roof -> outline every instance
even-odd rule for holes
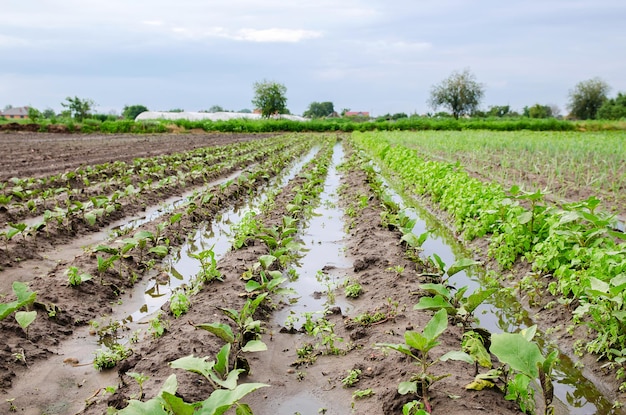
[[[28,114],[28,107],[15,107],[17,108],[12,108],[8,109],[5,111],[0,112],[0,115],[7,116],[27,116]]]
[[[360,116],[369,117],[369,112],[365,111],[348,111],[344,113],[344,116]]]

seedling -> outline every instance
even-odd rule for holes
[[[357,282],[352,282],[348,281],[346,286],[345,287],[345,296],[349,298],[358,298],[361,294],[363,290],[361,285]]]
[[[70,266],[66,271],[66,274],[68,278],[68,284],[73,287],[75,287],[83,283],[92,279],[93,278],[90,274],[86,273],[81,273],[78,268],[74,266]]]
[[[219,309],[236,324],[236,331],[234,333],[230,326],[222,323],[207,323],[196,325],[195,327],[207,330],[225,341],[232,346],[236,360],[240,361],[240,365],[247,366],[247,360],[240,354],[248,352],[254,352],[267,350],[267,345],[260,340],[261,326],[261,321],[253,319],[254,312],[261,303],[267,297],[267,293],[262,293],[254,299],[248,299],[241,310],[223,308]]]
[[[349,371],[347,376],[341,380],[341,382],[344,386],[345,387],[352,387],[357,383],[360,381],[359,377],[361,373],[361,369],[353,369]]]
[[[149,379],[149,376],[144,375],[143,373],[132,372],[128,372],[125,374],[133,378],[138,383],[140,391],[139,392],[139,400],[142,400],[144,396],[143,388],[143,384]]]
[[[431,412],[431,408],[428,396],[428,391],[432,384],[450,375],[448,374],[435,374],[430,372],[431,367],[441,361],[454,360],[464,361],[470,363],[474,363],[474,360],[467,354],[461,351],[451,351],[436,359],[430,359],[429,352],[434,348],[440,344],[437,340],[442,333],[446,330],[448,324],[446,309],[441,309],[436,313],[426,325],[422,333],[414,331],[409,331],[405,332],[405,344],[396,344],[382,343],[376,344],[377,347],[388,348],[402,353],[408,356],[413,360],[419,371],[412,376],[409,381],[400,382],[398,392],[403,395],[410,393],[417,394],[421,397],[427,412]]]
[[[115,367],[118,362],[127,358],[132,354],[132,350],[118,344],[114,344],[108,349],[100,349],[96,350],[94,359],[93,364],[96,369],[100,371],[106,369]]]
[[[171,296],[170,301],[170,310],[176,319],[182,315],[186,314],[189,309],[190,305],[190,301],[188,296],[184,290],[179,289]]]

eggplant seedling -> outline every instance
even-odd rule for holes
[[[375,346],[395,350],[410,357],[418,368],[418,372],[413,374],[409,381],[401,382],[398,387],[398,392],[403,395],[410,393],[416,394],[420,396],[423,402],[427,412],[431,413],[431,407],[428,395],[429,388],[436,382],[450,375],[451,374],[435,374],[430,371],[431,367],[441,361],[454,360],[464,361],[468,363],[474,363],[474,361],[467,353],[457,350],[451,351],[438,358],[433,359],[429,356],[429,352],[434,348],[440,344],[437,340],[442,333],[447,329],[448,323],[448,317],[445,309],[441,309],[434,315],[424,328],[422,333],[415,331],[405,331],[405,343],[399,344],[379,343]]]

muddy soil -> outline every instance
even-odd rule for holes
[[[150,377],[142,389],[146,399],[154,396],[168,376],[175,372],[178,378],[178,395],[189,402],[205,399],[213,390],[201,376],[170,368],[167,363],[190,354],[213,358],[223,344],[218,338],[193,325],[210,322],[230,323],[218,308],[240,309],[244,302],[244,282],[239,278],[268,248],[258,241],[228,254],[217,264],[225,281],[208,284],[192,298],[189,312],[176,320],[163,306],[168,331],[156,340],[145,332],[132,347],[133,355],[105,374],[105,386],[117,386],[115,394],[104,393],[103,385],[81,383],[81,375],[94,369],[74,364],[90,364],[89,359],[77,358],[81,351],[63,349],[63,341],[73,336],[89,336],[87,321],[114,313],[122,291],[130,291],[130,286],[112,283],[105,287],[90,282],[73,289],[65,284],[62,272],[69,264],[89,260],[83,254],[82,246],[93,244],[106,237],[101,233],[82,233],[68,239],[60,239],[56,245],[14,268],[0,271],[0,278],[32,281],[33,288],[45,287],[36,306],[41,316],[58,307],[62,312],[43,323],[39,317],[26,334],[11,317],[0,322],[0,376],[0,398],[12,399],[19,413],[38,414],[46,408],[48,414],[66,414],[68,409],[50,404],[62,400],[60,393],[70,396],[82,388],[90,388],[84,414],[104,414],[108,406],[123,408],[129,398],[139,397],[139,388],[128,372],[142,373]],[[270,350],[250,355],[249,361],[251,373],[241,381],[266,383],[271,386],[261,389],[243,399],[259,414],[399,414],[404,403],[415,398],[397,394],[398,382],[409,380],[416,367],[397,352],[375,348],[376,343],[402,343],[405,330],[422,330],[432,313],[414,311],[412,306],[419,301],[418,283],[423,282],[423,266],[406,258],[399,232],[380,226],[381,204],[372,193],[363,172],[357,169],[343,175],[342,205],[347,206],[364,196],[369,202],[355,217],[345,217],[349,230],[345,243],[352,266],[341,277],[360,282],[365,293],[352,301],[350,310],[334,307],[326,318],[335,325],[335,333],[344,341],[337,343],[340,354],[328,354],[320,347],[313,362],[298,361],[297,350],[316,340],[301,332],[286,330],[284,322],[275,322],[272,317],[277,310],[266,306],[256,314],[264,323],[264,340]],[[26,176],[62,171],[87,164],[116,160],[105,155],[84,160],[81,154],[99,147],[119,148],[117,157],[124,160],[182,150],[183,144],[193,148],[259,138],[255,136],[201,134],[195,135],[123,136],[66,136],[39,134],[1,134],[0,139],[7,137],[31,149],[32,161],[27,150],[21,156],[24,171],[11,164],[10,171],[1,171],[1,177]],[[474,365],[448,361],[433,366],[436,373],[449,375],[431,386],[429,396],[433,414],[519,413],[519,409],[497,390],[469,391],[463,387],[474,379]],[[69,374],[65,391],[46,390],[45,384],[34,394],[24,396],[11,385],[28,383],[33,374],[29,368],[40,361],[53,361]],[[301,178],[291,182],[277,198],[274,211],[262,220],[268,225],[277,224],[286,212],[286,205],[302,182]],[[432,351],[434,357],[459,348],[462,333],[459,327],[451,326],[440,339],[441,345]],[[58,151],[66,154],[46,170],[49,160],[33,150],[56,146],[55,136],[60,140]],[[355,316],[365,313],[386,313],[386,318],[376,324],[362,325],[355,323]],[[361,370],[360,381],[352,388],[343,387],[342,381],[353,368]],[[215,202],[223,209],[250,190],[243,188],[241,192]],[[353,391],[372,388],[373,396],[361,399],[353,399]],[[323,258],[319,258],[319,270],[333,272]],[[288,307],[287,300],[275,301],[276,309]],[[402,274],[392,271],[393,267],[404,267]],[[0,413],[10,406],[1,401]],[[343,288],[335,291],[337,297],[344,296]],[[45,376],[61,376],[53,371]]]

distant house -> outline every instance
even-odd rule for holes
[[[344,113],[345,118],[346,117],[368,117],[370,116],[369,112],[365,111],[348,111]]]
[[[0,117],[3,117],[7,119],[27,119],[28,117],[28,111],[29,107],[19,107],[15,108],[11,108],[4,111],[0,112]]]

